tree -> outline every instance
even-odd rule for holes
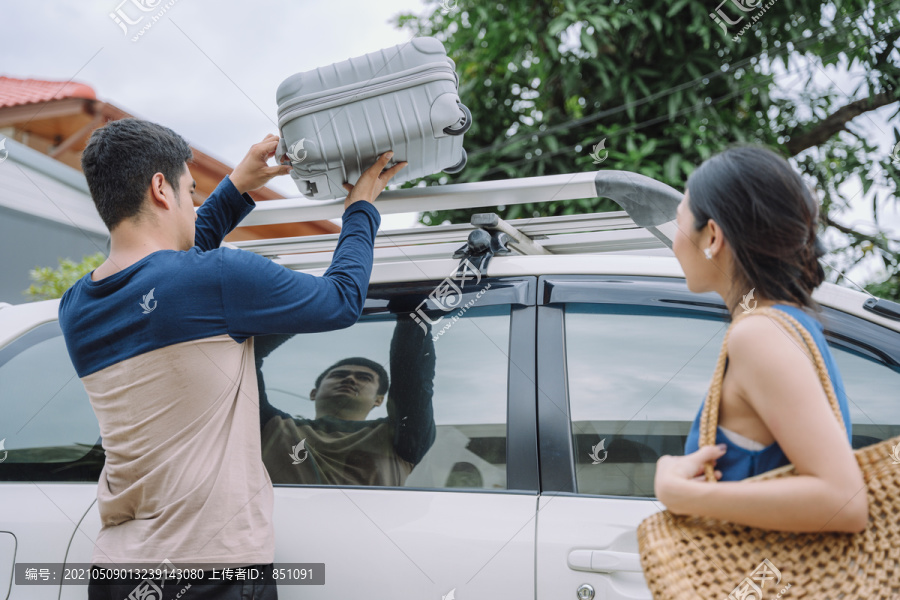
[[[36,301],[60,298],[64,292],[85,275],[98,267],[106,260],[106,256],[100,252],[83,257],[81,262],[77,263],[69,259],[59,259],[59,267],[55,269],[50,267],[37,267],[30,271],[30,278],[34,282],[28,289],[23,292],[31,301]]]
[[[877,256],[893,280],[900,274],[900,240],[890,238],[881,230],[865,232],[840,224],[840,212],[853,200],[843,184],[861,180],[865,200],[874,212],[895,199],[900,166],[875,148],[858,124],[871,111],[890,105],[896,117],[900,72],[900,1],[728,0],[664,0],[595,2],[591,0],[522,0],[445,2],[425,16],[399,15],[397,25],[415,35],[436,37],[444,43],[461,76],[460,95],[475,117],[467,135],[468,166],[452,179],[453,183],[615,168],[640,173],[682,190],[689,174],[706,158],[736,142],[767,145],[787,156],[821,194],[821,224],[832,250],[825,263],[848,269],[867,256]],[[499,212],[504,219],[619,209],[606,198],[503,207]],[[423,224],[466,221],[475,210],[428,211],[421,216]],[[858,86],[848,95],[833,79],[832,65],[860,73]],[[609,155],[599,168],[589,154],[601,141]],[[778,86],[787,77],[803,84],[799,91]],[[899,285],[876,288],[896,299]],[[449,175],[427,177],[431,185],[449,182]],[[837,281],[841,274],[832,270],[828,278]],[[900,143],[900,131],[893,129],[894,142]]]

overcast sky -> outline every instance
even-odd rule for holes
[[[425,13],[426,0],[318,0],[81,0],[71,3],[60,0],[22,1],[0,0],[0,35],[3,59],[0,74],[13,77],[79,81],[93,87],[99,97],[135,115],[173,128],[195,146],[233,166],[243,157],[249,147],[269,132],[277,134],[275,92],[279,83],[289,75],[407,41],[409,36],[388,22],[402,12]],[[893,106],[854,120],[854,127],[865,129],[887,155],[893,138],[888,121]],[[869,209],[858,194],[851,210],[840,218],[846,224],[865,228]],[[414,225],[415,215],[384,216],[382,230]],[[900,233],[900,212],[895,204],[881,215],[883,223]],[[852,94],[852,76],[829,69],[828,78]],[[282,177],[270,186],[286,196],[297,196],[297,191],[289,177]],[[128,34],[109,16],[117,11],[133,20],[147,14],[139,24],[128,26]],[[166,12],[135,43],[130,39],[161,10]],[[135,5],[141,3],[155,9],[142,13]],[[870,268],[858,274],[864,280]]]
[[[236,165],[251,145],[270,132],[277,135],[275,94],[278,84],[290,75],[408,41],[410,36],[388,23],[393,16],[405,12],[424,13],[426,6],[423,0],[383,0],[364,2],[357,0],[244,0],[101,0],[14,2],[0,0],[0,30],[3,42],[0,74],[12,77],[77,81],[92,86],[99,97],[136,116],[163,124],[183,135],[191,144],[230,165]],[[290,177],[282,177],[270,186],[288,197],[299,195]],[[148,14],[140,23],[128,27],[128,36],[110,15],[118,9],[133,21]],[[414,216],[384,217],[383,227],[411,226]],[[130,40],[155,15],[172,5],[136,42]],[[156,8],[142,13],[133,2]]]

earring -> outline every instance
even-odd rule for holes
[[[712,252],[710,248],[706,248],[704,251],[704,256],[705,254],[706,259],[710,260],[714,257],[712,257]]]

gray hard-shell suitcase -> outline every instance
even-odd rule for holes
[[[373,164],[379,155],[389,150],[395,154],[388,166],[404,161],[409,163],[390,182],[400,183],[439,172],[457,173],[466,165],[466,154],[463,148],[463,135],[472,124],[471,112],[460,102],[455,65],[438,39],[416,38],[410,42],[292,76],[282,82],[277,91],[279,126],[281,137],[276,155],[280,162],[293,164],[291,175],[303,195],[318,200],[332,199],[345,196],[344,182],[355,184],[362,172]]]

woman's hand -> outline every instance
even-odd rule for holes
[[[704,466],[707,462],[714,461],[723,456],[727,448],[725,444],[721,444],[714,446],[705,446],[693,453],[682,456],[663,455],[657,462],[654,486],[657,498],[674,514],[694,514],[691,510],[691,501],[694,495],[698,490],[697,485],[705,482]],[[715,471],[716,479],[721,479],[722,475],[720,471]]]

